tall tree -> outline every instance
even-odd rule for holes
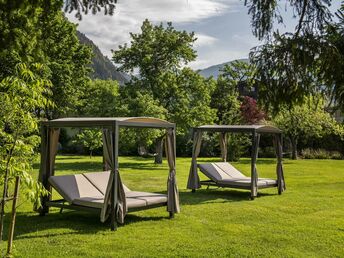
[[[292,108],[288,107],[283,107],[273,120],[276,125],[281,129],[290,141],[292,149],[292,158],[297,160],[298,153],[298,149],[297,147],[299,142],[309,139],[312,137],[316,138],[320,138],[326,135],[335,134],[344,137],[344,128],[333,119],[324,109],[324,100],[315,98],[307,98],[303,104],[293,106]]]
[[[32,165],[35,158],[36,158],[34,150],[40,142],[39,138],[36,134],[38,130],[38,120],[34,112],[38,108],[53,104],[46,98],[50,93],[50,82],[45,80],[41,76],[44,67],[41,65],[34,65],[30,68],[23,64],[18,64],[15,69],[15,76],[10,76],[3,79],[0,83],[0,106],[1,104],[0,114],[0,184],[3,191],[0,201],[0,241],[2,240],[3,226],[5,210],[5,205],[9,198],[9,186],[13,182],[15,177],[20,177],[22,183],[26,185],[25,192],[27,198],[35,203],[39,206],[40,195],[46,193],[42,185],[36,182],[32,177]],[[14,229],[14,219],[12,216],[12,224]],[[11,246],[9,245],[8,254],[11,250]]]
[[[334,14],[329,9],[332,0],[321,0],[287,1],[286,3],[298,21],[293,31],[282,34],[274,27],[275,23],[283,23],[283,16],[280,12],[279,1],[269,1],[262,3],[256,0],[246,0],[244,4],[248,5],[254,35],[265,40],[265,44],[254,49],[251,54],[252,61],[256,64],[260,86],[260,96],[264,98],[277,110],[280,105],[299,103],[303,101],[305,96],[309,94],[317,94],[324,90],[324,85],[329,89],[324,92],[333,93],[333,97],[340,106],[344,108],[343,71],[344,57],[339,43],[344,36],[343,31],[343,19],[342,12],[338,12],[340,22],[336,23],[332,20]]]
[[[215,86],[213,79],[205,79],[201,76],[188,68],[182,68],[182,66],[195,59],[196,54],[192,47],[193,42],[196,40],[193,33],[189,33],[175,30],[171,23],[167,23],[166,27],[161,24],[155,26],[145,19],[141,28],[141,33],[137,34],[131,34],[131,41],[130,46],[126,44],[119,47],[119,50],[114,52],[113,60],[121,65],[119,69],[126,72],[130,72],[139,71],[139,76],[132,78],[131,82],[125,86],[125,90],[131,92],[140,92],[144,95],[151,95],[153,99],[156,103],[167,111],[165,119],[182,125],[177,128],[177,135],[183,138],[185,145],[186,134],[188,134],[188,128],[204,123],[212,123],[214,111],[209,106],[211,98],[211,93]],[[155,144],[161,147],[161,140]]]

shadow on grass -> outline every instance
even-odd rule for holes
[[[227,189],[225,190],[220,190],[221,188],[212,188],[208,189],[200,189],[193,193],[191,191],[179,192],[180,197],[180,201],[181,205],[196,205],[214,203],[224,203],[231,202],[248,201],[252,201],[250,198],[250,191],[232,190]],[[274,196],[274,194],[266,193],[259,192],[257,198],[263,197]]]
[[[101,223],[97,214],[78,211],[66,211],[61,214],[57,212],[52,212],[42,217],[35,213],[18,213],[16,217],[16,222],[15,239],[31,239],[78,234],[95,234],[99,232],[110,231],[110,224],[108,219],[105,223]],[[138,216],[138,215],[130,213],[126,215],[124,225],[118,225],[119,228],[127,225],[147,221],[160,221],[165,219],[169,219],[167,212],[165,216],[146,216],[146,218],[142,212],[142,216]],[[4,233],[8,232],[8,220],[5,223]],[[69,232],[58,232],[59,229],[68,229]],[[7,240],[7,235],[5,235],[3,240]]]
[[[267,164],[265,165],[272,164],[276,164],[277,160],[274,158],[258,158],[257,163],[257,165],[262,164]],[[219,162],[223,162],[219,159],[214,159],[208,158],[210,159],[205,158],[201,158],[199,161],[199,163],[206,163]],[[251,164],[251,159],[249,158],[247,159],[241,159],[238,161],[233,162],[229,161],[229,163],[236,164]],[[283,162],[285,164],[293,163],[288,159],[284,159]]]

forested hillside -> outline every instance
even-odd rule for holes
[[[77,35],[81,43],[89,46],[93,48],[92,67],[93,71],[91,75],[91,78],[96,79],[104,79],[102,80],[111,79],[116,80],[121,84],[123,84],[129,80],[129,76],[124,73],[117,71],[116,67],[115,66],[107,57],[103,55],[98,47],[88,38],[82,33],[78,31]]]

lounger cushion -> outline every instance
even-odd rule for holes
[[[103,206],[104,201],[104,197],[102,196],[98,197],[88,197],[78,198],[73,201],[73,204],[78,205],[95,208],[97,208],[101,209]],[[138,199],[134,198],[126,198],[127,209],[128,208],[136,208],[148,206],[145,200]]]
[[[102,193],[93,185],[81,174],[72,175],[54,176],[49,177],[49,182],[64,199],[71,203],[74,199],[86,197],[98,196],[102,196]]]
[[[231,179],[233,177],[231,177],[221,169],[213,163],[208,163],[206,164],[199,164],[198,166],[201,171],[208,177],[213,180],[216,181],[227,179]]]
[[[242,178],[247,177],[244,175],[233,166],[230,163],[226,162],[215,162],[217,163],[212,163],[214,164],[222,170],[231,177],[234,178]]]
[[[251,185],[251,178],[247,177],[245,178],[234,178],[230,179],[220,180],[216,183],[220,184],[225,185],[239,186],[243,186],[243,187]],[[275,186],[277,185],[277,181],[272,179],[259,178],[258,181],[258,187],[271,186]]]
[[[154,193],[144,192],[131,191],[126,193],[126,197],[128,198],[132,198],[136,199],[143,200],[145,201],[147,205],[151,205],[165,203],[167,202],[167,195],[163,194]]]
[[[88,207],[97,208],[101,209],[103,206],[104,200],[104,196],[99,196],[97,197],[86,197],[78,198],[74,199],[72,203],[76,205],[79,205]]]
[[[98,172],[84,173],[83,174],[100,192],[104,195],[105,194],[109,178],[110,172],[111,171],[106,171],[102,172]],[[124,191],[126,192],[130,191],[130,189],[123,184]]]

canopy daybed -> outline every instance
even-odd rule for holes
[[[124,218],[127,212],[166,206],[171,219],[179,210],[179,198],[176,180],[176,171],[175,167],[176,161],[175,124],[160,119],[143,117],[133,117],[121,118],[65,118],[41,122],[41,163],[40,167],[39,180],[49,192],[49,196],[42,197],[42,206],[36,209],[40,212],[40,215],[44,215],[49,212],[49,207],[55,207],[98,212],[101,222],[105,222],[110,217],[112,231],[117,228],[117,223],[124,223]],[[165,144],[165,149],[169,167],[169,173],[167,183],[167,195],[161,194],[132,191],[124,185],[122,183],[119,171],[118,153],[119,131],[120,127],[149,128],[166,129]],[[78,128],[87,128],[94,127],[103,129],[103,149],[104,167],[103,172],[76,174],[78,175],[70,175],[54,176],[54,167],[60,129],[65,127]],[[52,186],[64,199],[56,200],[52,200]]]
[[[192,159],[188,181],[187,188],[192,190],[194,192],[203,185],[212,186],[246,189],[251,191],[251,199],[254,199],[257,195],[258,189],[272,187],[277,187],[279,195],[286,189],[283,172],[282,159],[282,131],[276,127],[264,125],[205,125],[199,127],[193,128],[193,142]],[[247,177],[230,164],[226,162],[227,152],[227,133],[240,133],[251,134],[252,138],[251,169],[251,176]],[[276,170],[277,176],[277,180],[266,178],[259,178],[256,166],[256,162],[258,157],[258,149],[261,134],[272,134],[274,143],[277,160],[277,165]],[[220,139],[221,158],[223,162],[218,162],[203,164],[197,164],[197,158],[200,152],[203,132],[212,132],[219,133]],[[198,173],[198,168],[204,174],[211,180],[200,181]]]

